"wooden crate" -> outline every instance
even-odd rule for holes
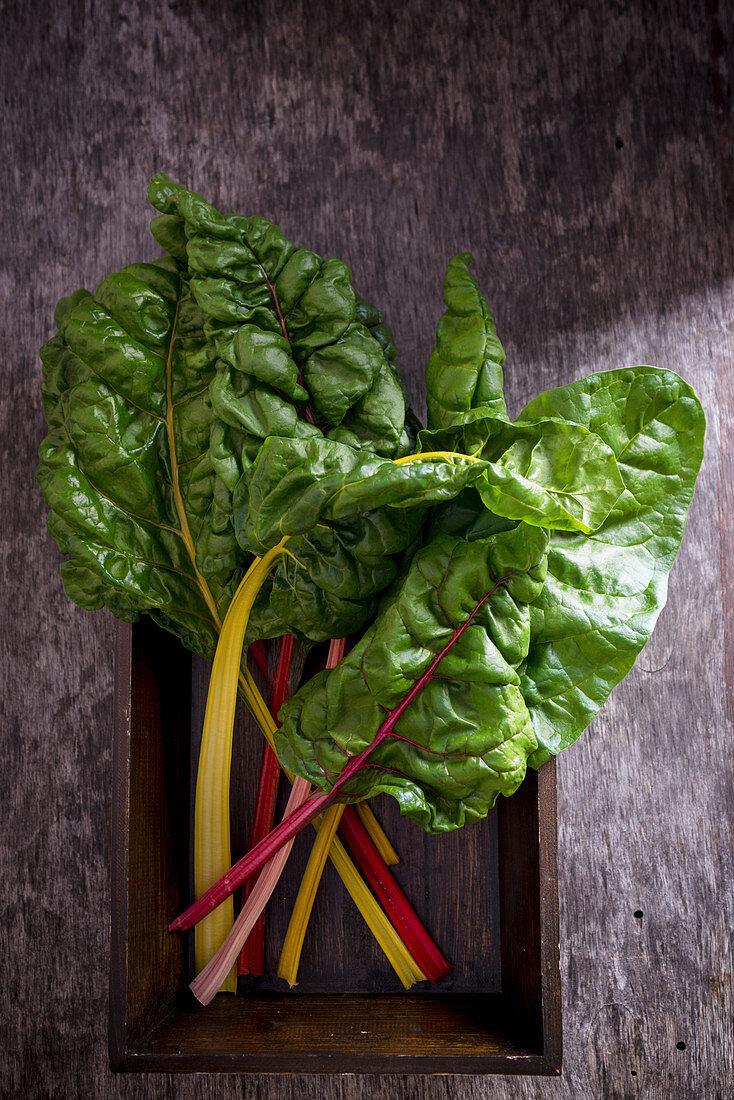
[[[427,837],[414,823],[400,819],[392,800],[381,799],[378,812],[403,859],[394,872],[456,970],[438,988],[404,993],[335,874],[325,875],[310,925],[297,988],[289,991],[278,980],[245,978],[242,997],[219,995],[208,1008],[200,1007],[186,987],[191,975],[191,936],[168,934],[167,923],[190,902],[191,774],[206,685],[201,666],[175,640],[149,624],[119,625],[117,638],[112,851],[110,1062],[116,1070],[287,1073],[558,1074],[562,1065],[556,861],[556,790],[554,761],[529,775],[512,799],[501,798],[486,822],[442,837]],[[271,964],[275,960],[311,837],[299,837],[286,873],[268,909]],[[245,806],[259,768],[250,762],[259,748],[255,740],[233,777],[233,806]],[[234,852],[248,834],[245,808],[232,827]],[[247,736],[246,721],[237,736]]]

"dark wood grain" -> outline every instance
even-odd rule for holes
[[[151,1096],[361,1100],[376,1093],[369,1076],[311,1078],[112,1076],[106,1056],[113,623],[107,614],[81,612],[66,601],[33,472],[42,429],[37,348],[51,333],[55,299],[157,249],[146,232],[145,182],[160,167],[229,208],[274,216],[291,238],[350,261],[359,289],[386,308],[416,403],[440,307],[440,280],[449,255],[469,246],[508,351],[507,392],[512,410],[537,391],[585,373],[645,360],[676,370],[696,386],[708,414],[707,454],[684,543],[671,578],[669,605],[639,663],[581,742],[559,759],[559,872],[561,964],[564,984],[564,1073],[560,1080],[388,1077],[379,1088],[400,1100],[585,1099],[596,1096],[729,1100],[734,1091],[731,1032],[732,994],[731,701],[726,676],[731,673],[733,273],[732,10],[723,0],[465,5],[422,0],[314,5],[181,0],[154,6],[132,0],[4,4],[0,21],[3,350],[2,428],[3,604],[1,679],[4,830],[0,869],[6,888],[0,932],[0,1092],[9,1096]]]

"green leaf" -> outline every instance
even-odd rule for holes
[[[199,196],[157,175],[148,188],[151,202],[164,216],[153,221],[151,228],[162,244],[179,255],[183,238],[193,293],[209,320],[208,333],[217,346],[222,362],[218,365],[217,396],[232,417],[234,405],[242,405],[240,419],[249,433],[262,440],[274,430],[293,436],[298,434],[291,423],[290,431],[281,430],[278,423],[300,417],[318,424],[325,434],[341,425],[363,445],[386,455],[396,454],[404,445],[405,399],[394,368],[394,343],[380,313],[354,293],[348,266],[335,258],[324,259],[309,250],[295,247],[267,218],[222,215]],[[234,372],[241,371],[259,384],[244,385]],[[216,445],[221,449],[229,437],[220,436]]]
[[[531,647],[520,681],[539,745],[530,762],[535,766],[574,742],[600,709],[614,686],[626,675],[650,635],[667,596],[667,578],[681,541],[703,451],[705,424],[703,410],[691,387],[675,374],[647,366],[605,372],[539,396],[520,414],[524,420],[553,415],[583,425],[599,435],[613,449],[626,489],[599,530],[587,538],[555,531],[551,537],[547,583],[531,610]]]
[[[428,428],[441,428],[464,423],[475,415],[486,415],[507,419],[503,390],[502,366],[506,358],[490,310],[469,270],[472,257],[470,253],[461,253],[449,263],[444,282],[444,299],[447,309],[438,324],[436,345],[426,369]]]
[[[391,491],[385,480],[404,467],[323,438],[292,440],[270,437],[262,446],[256,462],[235,487],[233,525],[242,546],[248,553],[261,554],[289,534],[288,555],[278,566],[254,607],[250,630],[257,636],[271,636],[288,631],[319,641],[356,632],[374,614],[378,594],[393,581],[398,569],[398,560],[418,534],[427,508],[402,507],[395,491],[392,495],[397,507],[383,508],[385,494]],[[338,487],[348,482],[355,494],[351,504],[326,506],[330,486]],[[376,476],[370,488],[359,491],[359,481],[368,471]],[[380,470],[383,474],[381,498],[378,485]]]
[[[274,637],[288,632],[318,642],[355,633],[374,615],[378,599],[392,582],[418,536],[424,514],[423,510],[395,508],[377,511],[354,517],[347,523],[316,527],[307,534],[290,538],[288,551],[259,594],[251,616],[248,639]]]
[[[132,265],[102,281],[93,297],[82,291],[61,302],[57,314],[61,331],[41,350],[44,367],[43,393],[50,431],[41,446],[38,477],[50,508],[49,528],[67,559],[60,568],[68,596],[84,608],[108,607],[119,617],[132,621],[145,611],[181,636],[190,649],[212,656],[219,627],[244,561],[228,523],[218,510],[214,495],[215,479],[209,455],[211,413],[209,386],[214,374],[214,351],[203,335],[203,316],[173,260]]]
[[[382,606],[378,619],[336,669],[315,676],[281,709],[277,747],[282,762],[323,789],[336,791],[340,799],[358,800],[383,791],[396,797],[402,811],[431,832],[448,831],[485,816],[499,793],[510,795],[524,778],[527,756],[536,746],[529,715],[519,686],[518,668],[526,655],[530,638],[529,601],[536,597],[544,581],[547,533],[523,524],[492,539],[470,543],[458,538],[442,537],[420,550],[398,592]]]
[[[507,448],[495,463],[448,452],[400,462],[382,459],[324,439],[293,440],[270,437],[261,448],[255,462],[238,483],[234,496],[234,527],[242,548],[259,555],[276,545],[283,536],[303,535],[322,525],[348,522],[360,515],[387,508],[422,509],[435,502],[453,500],[463,489],[473,485],[487,508],[495,514],[537,525],[584,531],[601,523],[623,490],[613,453],[598,437],[581,427],[549,421],[530,425],[504,425],[498,449]]]
[[[499,462],[471,461],[460,455],[398,463],[322,438],[296,440],[269,436],[254,462],[235,487],[233,523],[240,545],[249,553],[261,555],[289,535],[289,559],[281,564],[254,611],[251,630],[270,635],[286,629],[316,640],[356,632],[374,613],[374,596],[395,577],[399,565],[386,555],[399,555],[415,540],[431,503],[453,500],[468,485],[476,486],[480,499],[495,512],[539,526],[556,525],[578,529],[600,524],[623,489],[612,452],[596,436],[581,427],[552,421],[515,425],[496,420],[497,433],[493,444]],[[366,517],[370,520],[369,537],[361,537]],[[580,463],[590,480],[588,486],[575,463]],[[547,487],[530,479],[528,473],[549,483]]]
[[[427,460],[400,464],[331,440],[322,439],[290,440],[270,437],[262,446],[251,469],[244,474],[235,491],[234,525],[240,544],[251,553],[261,554],[279,542],[282,537],[306,534],[321,524],[330,525],[347,522],[385,508],[425,508],[432,502],[453,497],[471,480],[475,480],[485,464],[476,465],[458,457],[455,462]]]
[[[418,433],[420,452],[452,450],[484,459],[483,475],[474,483],[485,506],[497,515],[522,520],[555,529],[576,530],[588,533],[599,527],[623,491],[624,485],[613,452],[598,435],[581,426],[555,418],[509,422],[502,419],[484,416],[455,427]]]

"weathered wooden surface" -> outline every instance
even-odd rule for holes
[[[734,925],[730,839],[732,623],[726,609],[734,584],[732,521],[732,368],[734,161],[730,107],[733,26],[730,6],[717,0],[589,5],[563,0],[538,5],[235,3],[71,3],[2,5],[3,383],[3,790],[0,1093],[10,1096],[315,1098],[357,1100],[384,1092],[401,1100],[509,1098],[728,1098],[733,1094],[730,930]],[[112,623],[106,615],[82,613],[65,600],[33,473],[42,428],[37,347],[49,336],[56,297],[156,250],[146,231],[145,181],[160,167],[225,206],[270,215],[294,238],[350,261],[359,287],[388,311],[415,398],[440,307],[440,278],[449,255],[470,246],[508,351],[508,397],[514,409],[535,391],[592,371],[643,360],[671,367],[695,384],[709,414],[708,450],[684,545],[672,576],[670,603],[641,661],[582,742],[559,760],[560,879],[565,1065],[562,1081],[516,1079],[326,1078],[116,1078],[106,1068],[108,881]]]

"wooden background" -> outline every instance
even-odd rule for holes
[[[36,1097],[175,1097],[354,1100],[385,1094],[397,1100],[727,1098],[732,1094],[731,930],[734,925],[730,839],[732,622],[726,613],[734,577],[732,345],[734,177],[730,88],[733,32],[730,4],[713,0],[633,3],[344,3],[60,2],[0,4],[3,351],[3,496],[2,773],[0,1085],[2,1095]],[[65,599],[33,472],[43,427],[37,349],[50,334],[56,297],[157,251],[147,233],[146,180],[161,168],[226,208],[273,216],[293,239],[350,261],[358,287],[388,312],[414,399],[421,403],[421,372],[433,339],[445,262],[458,249],[470,248],[508,351],[507,393],[515,411],[535,392],[585,373],[642,361],[673,368],[695,385],[708,413],[707,456],[665,612],[652,641],[585,738],[559,760],[561,946],[566,1066],[562,1079],[114,1077],[106,1067],[109,806],[113,624],[105,613],[82,613]]]

